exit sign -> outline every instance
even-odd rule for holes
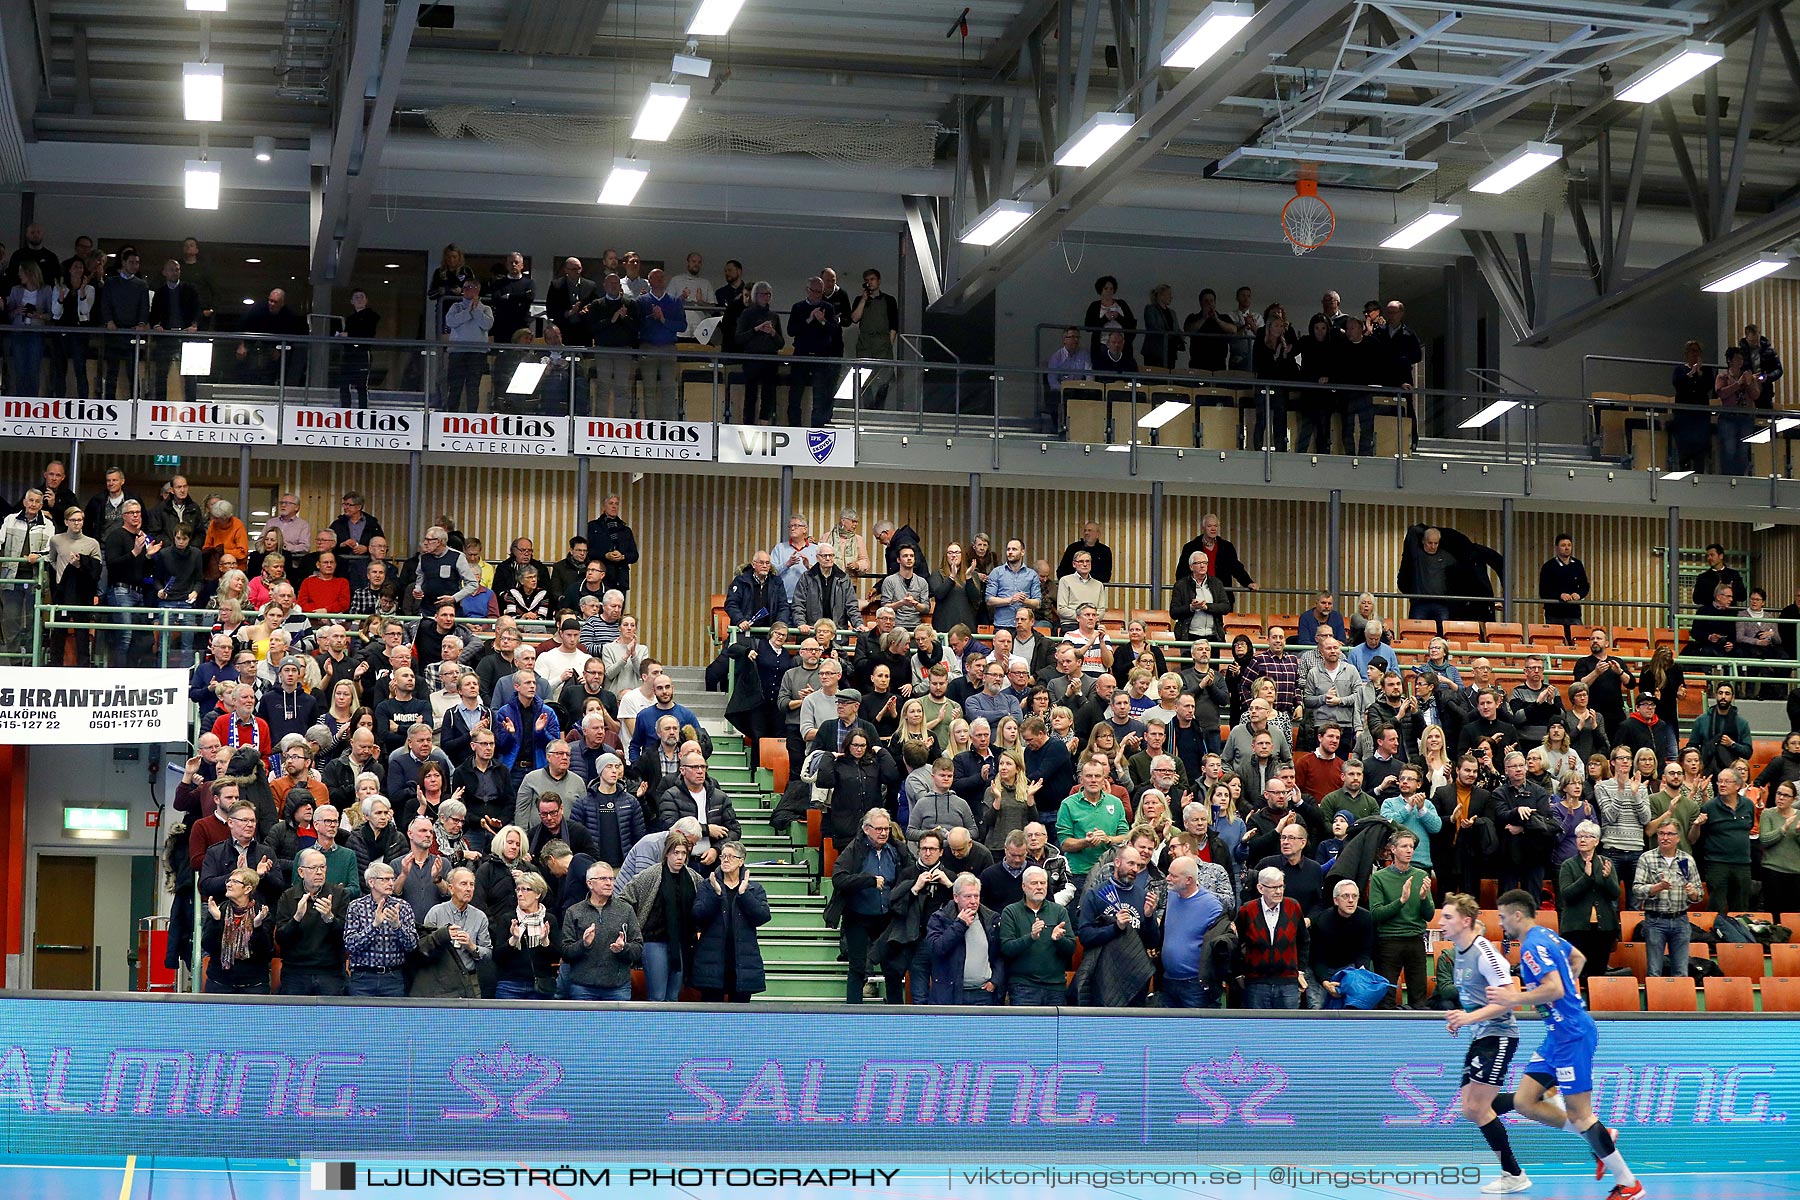
[[[159,468],[178,468],[181,462],[180,455],[157,454],[153,459],[153,466]]]

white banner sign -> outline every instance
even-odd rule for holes
[[[424,448],[425,413],[417,411],[362,409],[290,405],[283,410],[280,434],[282,445],[343,448],[357,450],[417,451]]]
[[[180,669],[123,669],[0,667],[0,744],[70,744],[187,742],[187,673]]]
[[[711,461],[714,456],[713,426],[709,424],[620,418],[582,417],[575,419],[573,452],[577,455],[690,462]]]
[[[239,445],[274,445],[277,441],[279,408],[275,403],[181,403],[139,399],[137,403],[136,436],[138,440]]]
[[[458,453],[520,455],[538,457],[566,456],[569,452],[571,418],[552,416],[529,416],[509,414],[468,414],[435,412],[430,414],[426,446],[427,450]]]
[[[0,403],[0,436],[95,440],[130,440],[132,410],[128,402],[34,397],[5,397]]]
[[[725,463],[764,464],[784,466],[849,468],[855,466],[855,432],[847,429],[725,425],[720,427],[719,461]]]

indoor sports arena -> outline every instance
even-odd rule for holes
[[[0,6],[0,1189],[44,1200],[295,1200],[354,1190],[410,1198],[944,1200],[1344,1198],[1766,1200],[1800,1186],[1800,568],[1800,397],[1784,366],[1800,349],[1800,15],[1784,0],[52,0]]]

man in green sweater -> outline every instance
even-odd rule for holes
[[[1325,797],[1319,806],[1328,815],[1334,815],[1337,811],[1344,810],[1351,812],[1354,822],[1377,814],[1380,810],[1381,800],[1363,791],[1364,771],[1360,761],[1353,757],[1343,765],[1343,785]]]
[[[1404,829],[1391,837],[1392,864],[1373,873],[1370,880],[1370,908],[1375,924],[1374,968],[1396,986],[1381,1007],[1394,1008],[1398,1003],[1398,985],[1404,972],[1410,1007],[1423,1007],[1426,999],[1427,957],[1423,938],[1436,912],[1428,873],[1412,864],[1418,840],[1413,832]]]
[[[1007,965],[1009,993],[1013,1005],[1057,1005],[1063,1002],[1068,967],[1078,942],[1065,907],[1047,899],[1049,876],[1041,867],[1026,867],[1020,880],[1025,898],[1004,908],[998,923],[999,952]]]

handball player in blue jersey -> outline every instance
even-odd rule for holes
[[[1546,1022],[1546,1038],[1527,1064],[1517,1092],[1496,1095],[1492,1106],[1497,1116],[1515,1110],[1527,1118],[1553,1128],[1573,1128],[1584,1137],[1598,1163],[1597,1177],[1610,1168],[1617,1181],[1608,1194],[1610,1200],[1639,1200],[1647,1194],[1617,1149],[1613,1133],[1594,1114],[1592,1104],[1592,1072],[1598,1032],[1580,997],[1577,982],[1585,956],[1556,934],[1536,923],[1537,897],[1517,888],[1500,896],[1496,907],[1505,936],[1521,943],[1520,972],[1522,987],[1489,985],[1485,999],[1513,1010],[1529,1005],[1541,1006]],[[1553,1089],[1561,1091],[1563,1105],[1552,1102],[1547,1094]]]

